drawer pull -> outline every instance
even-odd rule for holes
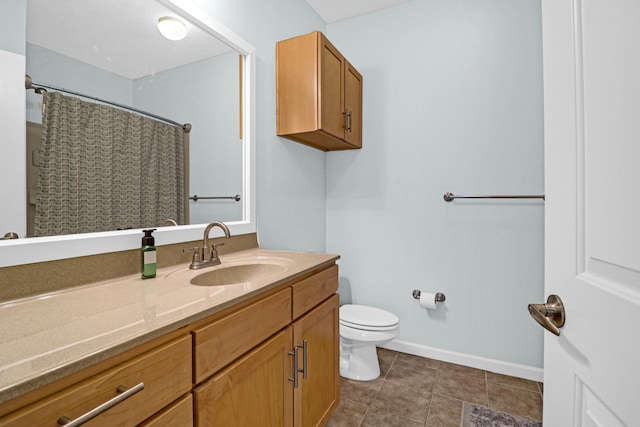
[[[294,389],[298,389],[298,372],[300,372],[299,368],[298,359],[298,351],[300,347],[301,346],[294,346],[294,348],[293,352],[288,352],[289,355],[293,356],[294,360],[293,367],[293,377],[288,377],[288,380],[293,381],[294,385]]]
[[[302,347],[303,349],[303,367],[302,371],[303,375],[303,379],[307,379],[307,340],[305,339],[304,338]]]
[[[297,389],[299,385],[298,374],[303,372],[303,379],[307,379],[307,340],[304,338],[302,346],[298,345],[294,346],[294,352],[288,352],[289,355],[293,356],[294,360],[293,373],[293,377],[288,377],[288,379],[294,383],[294,389]],[[298,351],[302,348],[303,350],[303,368],[299,370]]]
[[[132,388],[128,389],[122,385],[118,386],[116,391],[120,394],[98,406],[74,420],[70,420],[67,416],[63,416],[58,419],[58,424],[67,427],[74,427],[79,426],[85,423],[118,404],[144,389],[144,383],[142,382]]]

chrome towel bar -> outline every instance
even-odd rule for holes
[[[201,196],[195,195],[188,198],[191,200],[197,201],[201,199],[203,200],[208,199],[232,199],[236,201],[240,201],[242,197],[238,194],[234,195],[236,196]]]
[[[457,198],[466,199],[540,199],[545,200],[545,195],[455,195],[449,192],[446,192],[443,197],[446,202],[450,202]]]

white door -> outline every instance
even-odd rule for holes
[[[640,426],[640,0],[542,0],[543,29],[546,217],[545,222],[545,289],[547,295],[556,294],[563,300],[567,321],[558,336],[545,332],[544,385],[544,427],[595,426]]]

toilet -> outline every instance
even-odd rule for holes
[[[376,346],[383,344],[399,336],[399,319],[396,315],[378,308],[361,305],[346,304],[340,307],[339,321],[340,339],[340,376],[350,379],[361,381],[369,381],[380,377],[380,369],[376,350]]]

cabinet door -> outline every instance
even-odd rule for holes
[[[292,372],[292,358],[288,353],[291,349],[292,336],[291,327],[288,327],[212,378],[194,391],[195,401],[195,425],[202,427],[252,426],[273,427],[292,426],[293,383],[288,379]]]
[[[345,61],[345,108],[347,116],[346,118],[345,141],[357,148],[362,148],[362,75],[347,61]]]
[[[307,378],[303,378],[303,374],[299,373],[299,387],[294,390],[294,423],[295,427],[325,425],[339,404],[339,295],[334,295],[294,323],[294,343],[301,346],[306,339],[306,367],[303,360],[299,360],[299,365],[306,370]],[[300,351],[299,358],[304,360],[304,355]]]
[[[324,131],[338,138],[343,139],[345,130],[344,83],[344,69],[345,59],[335,47],[321,34],[319,34],[319,39],[318,49],[320,73],[318,85],[319,101],[320,109],[319,128]]]

